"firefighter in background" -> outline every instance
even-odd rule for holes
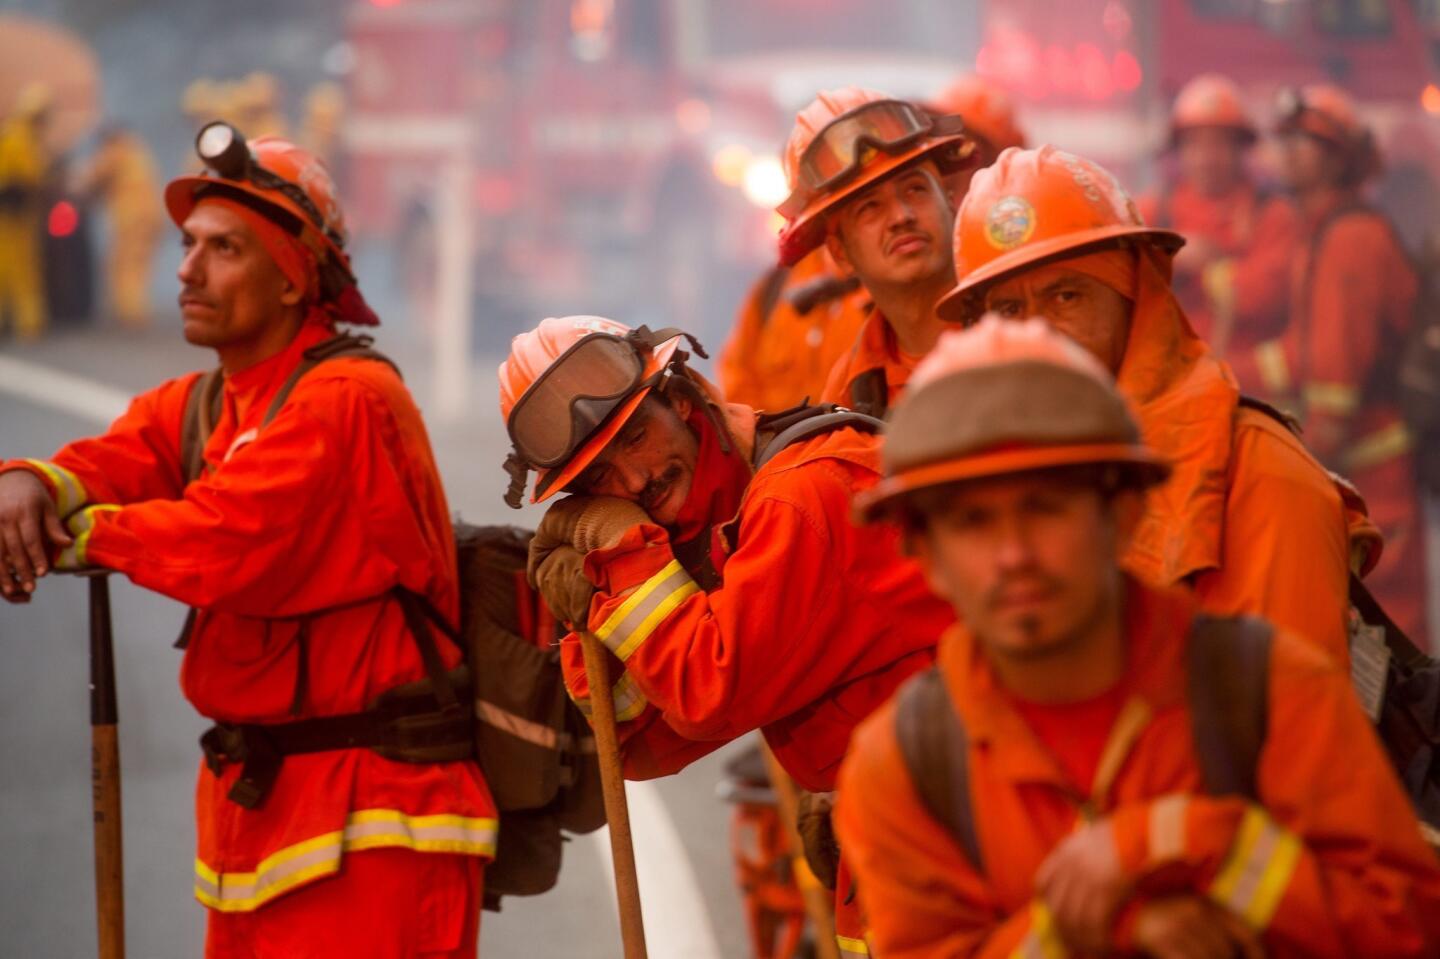
[[[1291,260],[1298,242],[1298,218],[1292,205],[1277,191],[1267,191],[1257,185],[1246,167],[1246,155],[1256,139],[1256,129],[1235,84],[1224,76],[1209,74],[1195,77],[1180,92],[1171,111],[1170,146],[1178,164],[1179,181],[1139,203],[1143,218],[1151,225],[1175,230],[1186,238],[1186,246],[1175,256],[1175,292],[1196,331],[1219,359],[1249,350],[1282,332],[1287,320]],[[1242,377],[1240,387],[1252,394],[1262,385]]]
[[[102,132],[99,149],[80,179],[80,192],[99,196],[103,199],[109,223],[109,247],[106,259],[106,274],[111,312],[127,330],[140,330],[148,327],[151,318],[149,284],[153,257],[163,230],[161,194],[155,158],[149,148],[135,132],[120,126],[112,126]]]
[[[1333,480],[1277,415],[1244,403],[1227,371],[1192,330],[1170,287],[1170,261],[1185,240],[1174,232],[1146,226],[1114,176],[1092,161],[1046,146],[1038,150],[1006,150],[995,164],[977,173],[957,218],[955,241],[957,288],[939,304],[940,315],[957,324],[972,323],[988,310],[1007,318],[1042,317],[1095,354],[1118,381],[1119,389],[1134,406],[1148,443],[1171,461],[1174,475],[1148,499],[1148,511],[1127,552],[1127,567],[1154,584],[1191,586],[1209,610],[1257,614],[1320,644],[1339,662],[1348,662],[1349,579],[1352,557],[1351,523],[1355,523],[1354,554],[1372,562],[1373,530],[1361,521],[1362,504]]]
[[[513,481],[507,499],[518,508],[530,469],[538,473],[532,503],[570,492],[550,506],[531,543],[530,574],[557,618],[592,633],[610,649],[625,774],[632,779],[669,775],[728,741],[761,728],[776,757],[800,786],[813,792],[830,791],[853,725],[910,675],[932,662],[933,644],[951,620],[950,609],[930,595],[914,564],[898,554],[894,534],[862,531],[850,521],[850,498],[878,478],[874,422],[858,416],[764,419],[747,407],[722,402],[710,385],[684,363],[682,333],[634,330],[598,317],[549,318],[516,339],[499,373],[501,410],[515,449],[506,462]],[[842,956],[864,956],[863,932],[843,859],[826,863],[836,898],[836,931]],[[559,647],[568,690],[588,710],[589,691],[577,634],[571,633]]]
[[[235,82],[231,92],[235,125],[252,133],[254,137],[266,136],[289,137],[288,125],[283,112],[283,92],[280,82],[273,74],[263,71],[255,71]]]
[[[217,352],[221,375],[183,375],[139,396],[104,435],[72,442],[48,460],[10,460],[0,469],[0,593],[27,602],[47,569],[106,568],[191,606],[180,681],[188,699],[216,724],[204,735],[196,791],[195,897],[209,907],[205,955],[211,959],[275,959],[306,955],[438,959],[476,956],[484,861],[494,855],[495,807],[474,757],[469,710],[441,710],[462,652],[444,636],[407,625],[432,614],[454,624],[460,611],[450,514],[420,413],[394,369],[337,332],[337,325],[376,325],[350,270],[343,213],[323,164],[289,142],[267,137],[247,144],[235,129],[216,123],[197,140],[208,172],[171,181],[164,202],[184,237],[180,302],[187,341]],[[196,422],[213,426],[204,445],[187,441]],[[427,730],[420,753],[405,728]],[[321,363],[326,350],[350,351]]]
[[[917,362],[941,331],[933,306],[954,281],[948,248],[954,205],[943,179],[972,161],[973,145],[962,135],[957,118],[936,118],[922,107],[872,90],[848,87],[822,93],[798,115],[785,149],[784,165],[791,194],[777,210],[787,221],[779,240],[780,262],[790,264],[823,245],[845,276],[857,277],[875,305],[856,340],[832,370],[820,399],[881,416]]]
[[[45,215],[44,192],[50,162],[44,139],[53,97],[49,89],[39,84],[29,84],[19,93],[9,116],[0,125],[0,332],[10,323],[20,339],[36,339],[44,332],[46,321],[43,260],[41,250]]]
[[[1201,617],[1189,591],[1154,587],[1123,570],[1127,541],[1143,522],[1145,492],[1164,480],[1166,469],[1103,365],[1038,319],[1005,323],[991,317],[971,331],[947,333],[919,366],[884,438],[885,478],[856,504],[867,519],[896,521],[934,589],[954,605],[959,621],[942,638],[937,667],[917,677],[859,727],[841,771],[837,818],[840,845],[854,863],[876,955],[890,958],[1141,955],[1156,957],[1431,957],[1440,949],[1440,867],[1343,671],[1309,641],[1259,620]],[[1219,725],[1256,734],[1226,737]]]
[[[332,167],[336,166],[340,144],[340,129],[345,115],[345,99],[343,89],[337,84],[329,81],[316,84],[307,92],[304,103],[300,134],[300,144]]]
[[[929,102],[929,110],[938,116],[958,115],[963,122],[966,136],[975,143],[974,163],[949,175],[945,182],[956,205],[962,202],[975,172],[994,163],[1001,152],[1011,147],[1024,148],[1028,142],[1019,125],[1013,100],[1007,94],[992,83],[968,72],[957,77]]]
[[[1299,205],[1303,238],[1293,264],[1290,321],[1283,335],[1261,344],[1235,364],[1238,373],[1248,368],[1269,397],[1300,412],[1307,443],[1327,466],[1354,482],[1369,505],[1370,516],[1385,538],[1385,550],[1367,584],[1392,618],[1422,649],[1427,645],[1425,532],[1408,432],[1392,392],[1402,344],[1414,317],[1419,281],[1390,223],[1362,199],[1362,188],[1381,169],[1378,151],[1352,100],[1337,88],[1319,84],[1285,94],[1277,131],[1282,172]]]

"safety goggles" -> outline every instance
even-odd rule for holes
[[[1340,144],[1349,144],[1353,138],[1326,113],[1308,103],[1301,88],[1287,87],[1280,90],[1276,96],[1277,130],[1282,134],[1301,132],[1309,133]]]
[[[582,338],[558,357],[518,399],[506,425],[518,456],[533,468],[551,468],[567,462],[590,435],[600,428],[642,385],[646,363],[639,347],[628,339],[610,333],[596,332]]]
[[[195,150],[209,172],[224,180],[247,181],[263,190],[280,193],[300,209],[313,226],[340,248],[345,246],[345,238],[328,226],[322,213],[301,187],[265,168],[256,161],[243,134],[233,126],[223,121],[215,121],[203,126],[196,137]]]
[[[782,215],[793,218],[816,195],[843,184],[857,175],[876,150],[894,155],[907,150],[928,135],[958,133],[964,128],[957,117],[936,117],[912,103],[896,100],[882,100],[865,104],[838,117],[823,128],[802,154],[798,164],[796,189],[780,208]]]

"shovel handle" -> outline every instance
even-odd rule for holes
[[[90,649],[90,701],[92,740],[92,796],[94,820],[94,847],[97,913],[98,953],[100,959],[124,959],[123,859],[121,821],[121,792],[118,735],[118,717],[108,579],[105,574],[89,575]]]
[[[647,953],[634,851],[620,756],[613,693],[610,682],[606,648],[590,631],[583,631],[581,637],[592,708],[591,720],[595,735],[602,785],[602,791],[609,830],[622,938],[625,959],[646,959]]]

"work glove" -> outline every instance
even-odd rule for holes
[[[838,882],[840,849],[832,824],[832,814],[835,794],[831,792],[814,793],[802,792],[799,798],[797,809],[797,827],[801,840],[806,861],[815,877],[826,889],[835,890]]]
[[[562,545],[551,551],[530,573],[530,584],[538,590],[552,614],[562,621],[584,629],[587,623],[590,605],[595,589],[584,573],[584,555],[572,546]]]
[[[561,546],[571,547],[582,555],[592,550],[614,545],[629,529],[652,520],[638,504],[615,497],[574,495],[559,501],[550,507],[531,540],[527,570],[531,582],[538,584],[537,573],[545,558]]]
[[[121,507],[114,505],[96,505],[80,509],[70,514],[64,521],[65,526],[73,541],[57,555],[54,565],[55,570],[74,571],[88,568],[92,566],[87,557],[86,552],[91,534],[96,524],[96,519],[100,513],[117,511]]]

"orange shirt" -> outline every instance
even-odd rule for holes
[[[1089,802],[1113,824],[1123,866],[1138,886],[1117,928],[1124,934],[1138,902],[1179,889],[1209,896],[1250,921],[1271,957],[1432,956],[1440,944],[1440,864],[1420,837],[1415,814],[1352,691],[1347,676],[1307,644],[1277,631],[1271,650],[1266,741],[1258,759],[1259,802],[1203,795],[1185,691],[1184,642],[1197,606],[1184,591],[1155,590],[1132,580],[1126,594],[1127,669],[1119,687],[1128,712],[1141,718],[1112,782]],[[967,730],[970,794],[984,870],[976,869],[947,830],[929,816],[913,785],[895,737],[895,706],[888,703],[860,725],[840,777],[836,824],[841,845],[855,873],[877,955],[892,959],[1066,955],[1036,895],[1035,875],[1051,851],[1079,825],[1082,795],[1063,773],[1058,753],[1073,748],[1061,737],[1044,743],[1026,725],[972,636],[959,624],[942,639],[938,665]]]
[[[856,408],[856,399],[851,389],[857,379],[873,370],[883,371],[886,409],[895,402],[921,357],[910,356],[901,350],[896,337],[887,320],[878,310],[872,310],[851,347],[831,370],[821,395],[821,401]],[[861,410],[883,418],[885,410]]]
[[[1084,701],[1062,704],[1036,704],[1012,696],[1013,705],[1036,738],[1059,762],[1070,782],[1082,793],[1089,794],[1109,734],[1122,705],[1121,692],[1118,687]]]

